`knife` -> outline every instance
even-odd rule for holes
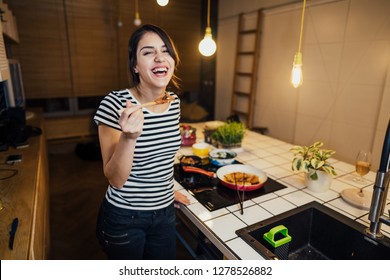
[[[16,232],[18,227],[18,222],[19,224],[18,218],[14,218],[14,220],[13,220],[10,232],[9,245],[9,249],[12,250],[13,250],[14,241]]]

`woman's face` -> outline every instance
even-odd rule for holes
[[[154,88],[165,88],[168,84],[172,77],[174,72],[175,64],[174,60],[169,53],[162,39],[156,34],[152,32],[149,32],[144,34],[144,35],[139,42],[137,49],[137,64],[135,69],[139,74],[141,87],[147,86]]]

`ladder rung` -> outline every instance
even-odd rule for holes
[[[237,95],[249,97],[250,93],[246,92],[234,91],[233,93]]]
[[[257,33],[257,29],[251,29],[249,30],[240,30],[240,35],[244,34],[248,34]]]
[[[250,73],[240,72],[236,72],[235,74],[241,76],[250,76],[250,77],[254,74]]]
[[[245,116],[249,114],[246,112],[240,111],[235,109],[231,111],[236,114],[245,115]]]
[[[246,26],[246,18],[242,12],[239,16],[236,45],[234,74],[231,103],[231,113],[244,117],[247,125],[251,127],[253,119],[253,106],[256,88],[257,67],[259,52],[259,38],[261,38],[262,30],[262,9],[259,9],[257,13],[256,26]],[[243,90],[247,92],[240,91],[236,91],[236,89],[242,89],[238,86],[243,80],[249,83],[251,89],[243,88]],[[242,101],[248,104],[242,108],[237,104]],[[240,68],[244,64],[251,64],[251,68]]]
[[[238,55],[253,55],[256,53],[253,51],[240,51],[239,50]]]

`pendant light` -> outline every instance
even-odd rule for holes
[[[303,30],[304,22],[304,16],[306,4],[306,0],[303,0],[303,5],[301,22],[300,33],[299,41],[298,50],[294,57],[293,68],[292,67],[291,78],[291,82],[294,88],[297,88],[302,85],[303,80],[302,73],[302,58],[301,47]]]
[[[214,54],[216,50],[216,44],[212,37],[212,31],[210,25],[210,0],[208,0],[207,19],[207,27],[206,27],[204,39],[199,43],[199,48],[198,46],[200,53],[204,56],[210,56]]]
[[[138,1],[139,0],[135,0],[135,12],[134,25],[136,26],[140,26],[142,22],[140,18],[139,12]]]
[[[158,5],[162,6],[166,6],[169,2],[169,0],[157,0]]]

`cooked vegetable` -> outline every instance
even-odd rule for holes
[[[259,184],[259,177],[256,175],[240,172],[235,172],[231,173],[224,175],[224,179],[228,182],[232,184],[241,185],[252,185]]]

